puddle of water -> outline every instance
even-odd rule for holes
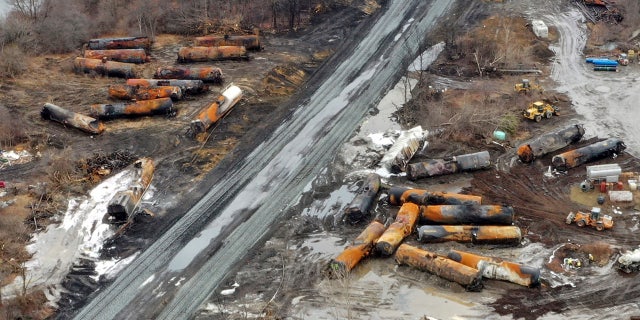
[[[331,215],[337,216],[341,215],[341,211],[352,201],[355,196],[356,195],[349,191],[349,186],[343,184],[340,188],[330,193],[328,198],[318,200],[314,200],[314,202],[303,210],[302,215],[317,217],[321,219]]]

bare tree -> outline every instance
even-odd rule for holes
[[[39,15],[41,12],[41,8],[46,0],[10,0],[9,3],[13,8],[17,12],[33,20],[34,21],[38,20]]]

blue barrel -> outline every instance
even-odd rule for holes
[[[591,62],[596,66],[618,66],[618,62],[614,60],[604,59],[595,59]]]

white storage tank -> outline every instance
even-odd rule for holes
[[[546,24],[541,20],[532,20],[531,25],[532,23],[532,28],[535,35],[540,38],[548,38],[548,28]]]

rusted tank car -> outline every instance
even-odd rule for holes
[[[425,190],[400,187],[392,187],[387,191],[389,198],[389,203],[392,205],[401,205],[404,203],[409,202],[421,205],[455,205],[469,203],[481,204],[482,198],[481,196],[452,193],[440,192],[432,192]]]
[[[141,158],[134,163],[134,168],[138,179],[129,189],[117,192],[108,203],[107,212],[112,217],[118,222],[125,221],[132,218],[141,199],[151,183],[155,168],[153,160],[149,158]]]
[[[490,168],[492,164],[488,151],[483,151],[475,153],[455,156],[450,158],[440,159],[436,159],[424,162],[409,164],[406,169],[407,176],[410,180],[414,180],[460,172],[477,170]]]
[[[463,205],[437,205],[421,206],[420,222],[428,224],[450,224],[454,225],[463,224],[494,225],[511,225],[514,221],[514,212],[513,208],[509,206],[493,205],[484,205],[467,204]]]
[[[575,124],[568,127],[541,135],[530,141],[520,145],[517,150],[517,154],[520,160],[525,163],[529,163],[536,159],[536,158],[555,151],[577,142],[582,138],[585,132],[584,128],[582,124]]]
[[[522,233],[519,227],[515,226],[482,226],[460,225],[425,225],[418,228],[418,239],[423,242],[429,243],[436,242],[456,241],[458,242],[478,244],[504,244],[515,245],[519,244],[522,239]]]
[[[463,286],[470,291],[479,291],[483,288],[482,279],[482,275],[480,271],[476,269],[450,259],[439,256],[435,253],[417,248],[406,244],[400,245],[395,254],[395,259],[398,264],[403,265],[408,265],[415,268],[432,273],[443,278],[457,283]]]
[[[45,103],[40,113],[42,118],[48,120],[52,120],[61,123],[66,126],[68,125],[88,133],[95,134],[101,134],[105,129],[104,124],[98,120],[94,118],[73,112],[53,104],[49,103]]]
[[[151,46],[151,40],[147,37],[115,37],[113,38],[104,38],[90,39],[87,44],[88,49],[93,50],[101,50],[124,49],[139,49],[150,50]]]
[[[482,256],[463,251],[453,250],[448,253],[448,258],[470,267],[481,270],[483,277],[492,279],[508,281],[514,283],[525,286],[530,287],[536,286],[540,284],[540,270],[537,268],[526,266],[516,263],[505,261],[495,258]]]
[[[180,88],[184,94],[196,94],[204,92],[209,89],[207,85],[201,80],[168,79],[127,79],[126,84],[131,86],[148,87],[172,86],[176,86]]]
[[[352,202],[345,209],[345,219],[349,222],[353,224],[360,222],[367,216],[369,215],[369,212],[374,205],[378,193],[380,189],[380,176],[374,173],[367,175],[367,179],[363,181],[363,185],[359,188],[358,192]]]
[[[127,103],[101,104],[91,105],[91,115],[101,118],[108,119],[120,117],[131,117],[153,115],[169,115],[175,112],[171,98],[159,98],[161,99],[143,100]]]
[[[395,220],[379,238],[376,243],[376,250],[383,255],[387,256],[391,255],[400,244],[404,238],[412,233],[414,229],[420,213],[420,208],[416,205],[412,203],[404,203],[396,215]]]
[[[218,96],[217,100],[211,104],[205,109],[200,112],[196,119],[191,122],[189,130],[192,136],[196,136],[201,133],[205,132],[211,125],[226,115],[241,98],[243,94],[241,88],[231,85],[222,94]]]
[[[251,50],[258,51],[262,49],[259,34],[255,34],[251,35],[232,35],[214,36],[210,35],[208,36],[196,37],[194,42],[196,46],[244,46],[247,50]]]
[[[173,100],[179,100],[183,99],[182,88],[175,86],[166,86],[150,87],[134,86],[117,84],[109,86],[108,93],[109,97],[114,99],[129,100],[147,100],[163,98],[170,98]]]
[[[372,221],[365,229],[340,255],[334,259],[329,264],[331,275],[335,277],[341,277],[351,270],[364,258],[370,254],[376,240],[382,235],[385,230],[385,228],[383,224],[377,221]]]
[[[558,170],[565,171],[583,164],[603,158],[617,155],[626,149],[625,143],[621,140],[617,138],[610,138],[603,141],[594,143],[577,149],[568,151],[554,156],[552,159],[552,166]]]
[[[182,63],[187,62],[200,62],[224,60],[231,60],[248,59],[249,57],[244,46],[222,46],[210,47],[198,46],[196,47],[181,47],[178,52],[178,62]]]
[[[223,74],[221,69],[216,67],[176,67],[159,67],[154,74],[154,78],[161,79],[177,79],[200,80],[217,84],[223,83],[224,79]]]
[[[149,62],[149,57],[144,49],[119,49],[115,50],[85,50],[83,54],[84,58],[95,59],[104,59],[121,62],[141,64],[144,63]]]
[[[105,61],[98,59],[90,59],[77,57],[74,61],[74,68],[76,72],[87,73],[94,73],[110,77],[131,78],[135,78],[135,72],[134,68],[135,64],[112,61]]]

